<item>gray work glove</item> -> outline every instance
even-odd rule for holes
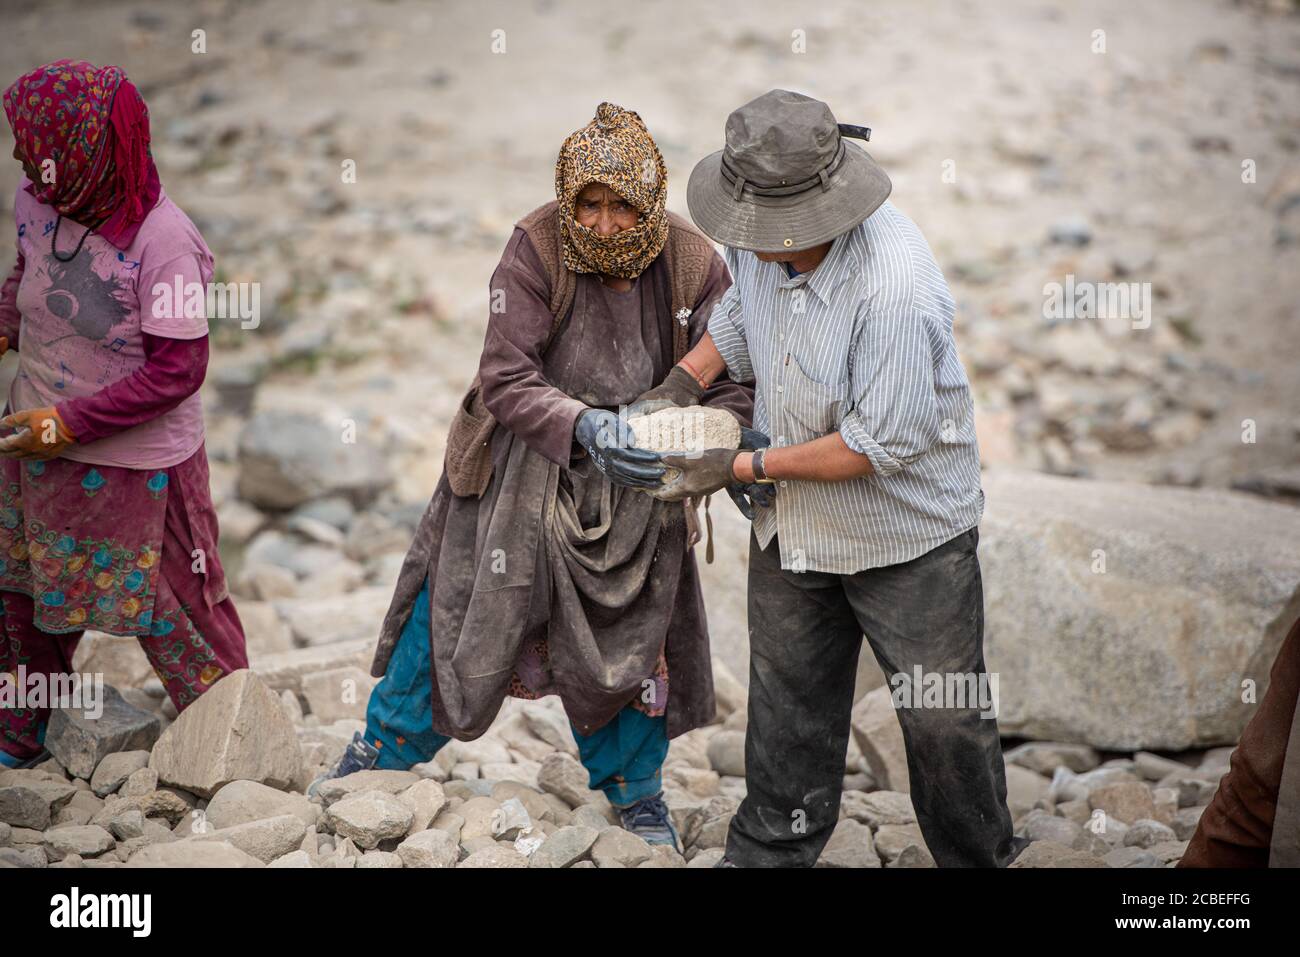
[[[627,409],[627,416],[647,415],[666,408],[698,405],[704,390],[695,379],[681,365],[674,365],[662,383],[639,396]]]

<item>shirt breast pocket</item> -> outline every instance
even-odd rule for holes
[[[849,383],[847,375],[837,382],[823,382],[808,375],[802,367],[797,356],[790,354],[784,388],[785,411],[812,435],[795,438],[794,441],[805,441],[825,435],[837,430],[843,415],[848,395]]]

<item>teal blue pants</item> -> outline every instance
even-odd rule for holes
[[[431,760],[451,738],[432,730],[431,686],[432,674],[428,638],[430,625],[429,588],[426,580],[391,657],[385,675],[372,692],[368,702],[366,740],[380,751],[376,768],[401,770]],[[629,705],[589,736],[573,731],[591,789],[603,791],[614,806],[625,807],[662,791],[661,769],[668,747],[665,716],[651,717]]]

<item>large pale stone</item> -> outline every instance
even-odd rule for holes
[[[103,685],[102,713],[88,713],[84,707],[59,707],[51,712],[44,745],[60,764],[76,777],[89,780],[101,759],[114,752],[150,749],[158,738],[161,727],[160,717],[128,704],[112,685]]]
[[[740,425],[736,418],[725,410],[699,406],[681,408],[669,408],[647,415],[630,416],[627,421],[633,432],[636,446],[653,452],[698,452],[710,449],[737,449],[741,440]]]
[[[226,676],[180,714],[154,747],[149,766],[157,771],[161,781],[209,798],[224,786],[234,780],[252,780],[278,788],[288,788],[301,772],[301,755],[296,732],[277,695],[249,670],[240,670]]]
[[[1237,493],[1069,479],[1024,472],[990,472],[982,476],[988,502],[979,545],[986,593],[986,663],[1000,677],[999,727],[1003,734],[1082,743],[1111,750],[1177,750],[1235,742],[1256,706],[1242,701],[1242,681],[1254,680],[1261,695],[1283,637],[1300,614],[1300,510]]]
[[[393,481],[389,458],[370,445],[361,432],[352,443],[343,441],[338,423],[293,411],[267,410],[256,413],[239,437],[239,497],[256,505],[271,508],[291,508],[317,498],[338,494],[359,505],[370,501]]]

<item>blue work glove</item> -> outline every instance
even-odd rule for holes
[[[625,419],[610,411],[590,408],[578,417],[575,428],[575,438],[588,453],[597,469],[614,484],[631,487],[657,489],[665,469],[657,454],[635,447],[632,431]]]

